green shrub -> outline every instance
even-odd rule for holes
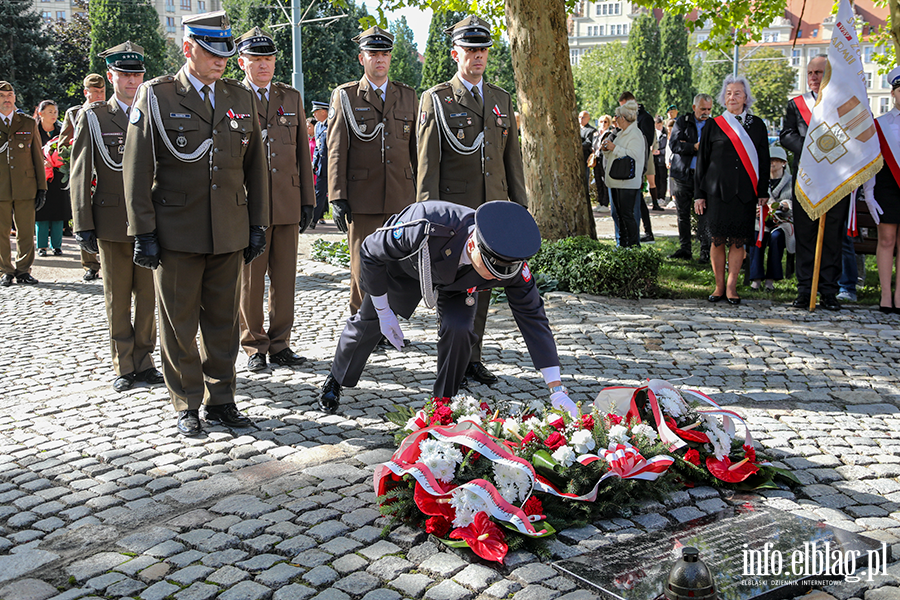
[[[319,238],[314,241],[311,248],[311,258],[316,261],[323,262],[336,266],[345,268],[349,268],[350,262],[349,251],[346,238],[342,238],[335,242],[328,242],[323,238]]]
[[[659,270],[662,260],[660,254],[648,247],[619,248],[585,237],[563,239],[556,242],[543,242],[540,252],[529,262],[533,271],[543,273],[559,282],[559,289],[595,295],[605,295],[633,299],[651,296],[656,294]]]

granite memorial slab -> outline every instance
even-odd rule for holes
[[[662,597],[669,569],[681,555],[684,547],[696,547],[716,580],[719,600],[781,600],[805,593],[814,585],[828,585],[840,580],[861,581],[882,573],[891,559],[891,548],[886,544],[809,519],[786,512],[754,505],[749,503],[682,524],[637,536],[625,541],[604,546],[584,555],[552,563],[555,568],[587,589],[602,596],[619,600],[651,600]]]

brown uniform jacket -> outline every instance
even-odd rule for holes
[[[268,226],[269,198],[267,168],[254,94],[238,81],[223,78],[216,82],[214,91],[215,107],[211,123],[206,115],[205,104],[182,68],[175,76],[165,76],[144,84],[139,90],[131,111],[123,167],[129,235],[137,235],[157,231],[161,246],[169,250],[190,253],[221,254],[242,250],[249,245],[249,226]],[[175,150],[185,154],[193,153],[206,139],[213,139],[212,149],[195,162],[185,162],[170,151],[160,136],[166,136]],[[164,131],[160,131],[149,107],[149,92],[152,87],[155,94]]]
[[[128,118],[114,96],[107,101],[94,103],[80,112],[77,118],[71,156],[71,178],[70,189],[74,232],[94,230],[99,239],[116,242],[132,242],[126,231],[127,219],[122,171],[114,171],[107,166],[100,154],[102,149],[96,145],[88,124],[87,112],[96,115],[100,128],[103,147],[113,162],[121,163],[124,152]],[[92,175],[96,171],[96,190],[92,193]]]
[[[65,112],[62,129],[59,138],[60,136],[59,146],[64,146],[73,143],[75,133],[75,129],[78,117],[83,109],[90,105],[86,102],[85,104],[72,107]]]
[[[415,178],[417,159],[414,129],[417,100],[415,91],[407,85],[388,80],[383,109],[377,92],[371,89],[367,78],[363,76],[360,81],[347,83],[338,87],[332,94],[327,133],[328,165],[328,200],[348,200],[353,214],[395,214],[415,201]],[[362,141],[350,128],[349,119],[354,120],[363,134],[372,134],[379,122],[384,124],[384,145],[383,158],[381,136],[376,136],[370,141]],[[341,101],[341,90],[346,92],[353,114],[346,115]]]
[[[299,224],[302,205],[315,206],[315,199],[306,120],[302,99],[298,89],[273,81],[270,85],[267,114],[259,113],[261,125],[267,132],[267,141],[265,145],[269,158],[269,182],[270,196],[269,219],[271,225]],[[252,90],[249,80],[245,78],[243,83]],[[257,104],[258,111],[262,111],[261,105]]]
[[[44,171],[41,141],[37,128],[37,122],[29,116],[14,111],[11,118],[9,132],[5,132],[0,126],[0,147],[8,143],[7,150],[0,155],[0,194],[0,201],[35,199],[37,190],[47,190],[47,183]]]
[[[456,74],[450,81],[436,86],[425,92],[421,98],[417,131],[418,143],[418,201],[443,200],[475,208],[488,201],[509,199],[527,207],[523,167],[514,112],[509,94],[501,88],[483,81],[483,109],[478,108],[472,96]],[[453,139],[468,147],[473,145],[478,134],[484,130],[484,164],[479,150],[467,155],[458,152],[437,120],[436,110],[442,111]]]

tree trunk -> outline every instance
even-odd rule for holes
[[[900,63],[900,1],[896,0],[889,0],[888,3],[890,11],[891,25],[891,37],[894,43],[895,55],[898,63]]]
[[[591,207],[586,198],[583,157],[577,120],[574,86],[568,51],[565,3],[542,0],[504,0],[522,127],[522,151],[530,210],[539,225],[543,238],[552,240],[581,235],[596,238],[596,229]]]

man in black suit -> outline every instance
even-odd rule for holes
[[[711,113],[713,98],[707,94],[699,94],[693,100],[692,111],[677,118],[668,142],[672,152],[671,163],[669,173],[673,181],[673,194],[675,198],[680,248],[668,257],[675,259],[692,259],[691,238],[691,214],[694,198],[694,173],[700,138],[702,130]],[[704,264],[709,262],[709,242],[703,234],[703,217],[698,215],[700,226],[700,236],[701,245],[699,261]]]
[[[361,286],[366,294],[359,311],[348,319],[339,341],[330,373],[324,384],[319,402],[322,409],[329,412],[337,411],[342,387],[356,385],[370,355],[383,335],[399,350],[403,345],[403,336],[396,314],[408,319],[422,299],[428,307],[436,307],[440,323],[437,347],[437,373],[432,396],[439,398],[455,396],[468,364],[471,346],[475,339],[474,322],[478,293],[490,294],[493,287],[505,287],[510,308],[524,338],[535,368],[540,370],[551,391],[554,405],[570,402],[560,379],[559,358],[540,295],[525,260],[535,254],[540,246],[540,233],[534,220],[523,206],[507,201],[486,202],[476,210],[444,201],[416,202],[390,218],[384,226],[366,238],[361,247]]]
[[[836,296],[839,290],[838,281],[842,272],[841,260],[843,237],[849,209],[849,196],[842,199],[826,213],[818,290],[821,295],[820,305],[826,309],[836,311],[842,308]],[[819,90],[828,59],[822,54],[808,61],[807,80],[810,92],[789,100],[780,136],[781,145],[793,153],[792,173],[796,174],[801,154],[804,148],[810,114]],[[791,305],[796,308],[809,308],[818,231],[818,221],[811,220],[794,195],[793,211],[796,245],[796,268],[798,295]]]
[[[586,111],[579,112],[580,134],[581,142],[583,153],[583,164],[585,176],[586,190],[588,204],[590,207],[590,169],[587,164],[588,159],[593,152],[593,145],[594,137],[598,134],[597,129],[590,124],[590,114]]]

